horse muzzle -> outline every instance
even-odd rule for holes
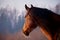
[[[23,33],[27,36],[29,36],[29,32],[27,32],[23,31]]]

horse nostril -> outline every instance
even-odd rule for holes
[[[27,32],[22,32],[27,36],[29,36],[29,33]]]

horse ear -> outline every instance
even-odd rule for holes
[[[25,3],[25,9],[28,10],[29,8]]]
[[[33,7],[32,3],[31,5],[31,9]]]

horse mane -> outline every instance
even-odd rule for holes
[[[46,8],[44,8],[32,7],[32,9],[31,7],[29,11],[32,16],[40,17],[41,18],[46,19],[50,16],[48,15],[57,14],[55,13],[50,10]]]

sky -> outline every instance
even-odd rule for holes
[[[0,7],[7,7],[8,6],[12,8],[14,7],[21,11],[24,10],[24,7],[26,3],[30,8],[31,3],[33,6],[39,7],[43,7],[47,8],[51,6],[52,7],[56,6],[59,2],[60,4],[60,1],[58,0],[0,0]]]

